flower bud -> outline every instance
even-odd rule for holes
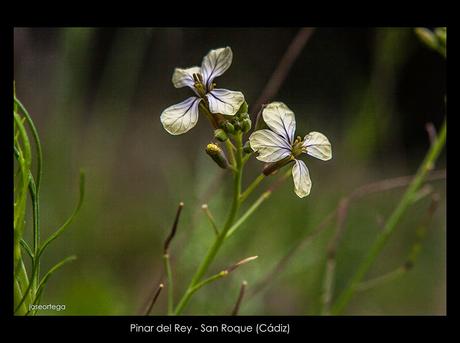
[[[227,121],[223,124],[223,128],[227,134],[233,134],[235,132],[235,128],[233,124],[228,121]]]
[[[241,130],[241,123],[237,120],[235,120],[233,124],[234,130],[236,131]]]
[[[240,115],[241,119],[250,119],[250,117],[249,113],[244,113]]]
[[[214,137],[218,140],[222,142],[225,142],[228,138],[227,134],[226,133],[223,129],[216,129],[214,132]]]
[[[208,144],[205,150],[208,155],[214,160],[218,166],[224,169],[227,169],[229,165],[226,157],[224,153],[221,148],[218,145],[211,143],[209,144]]]
[[[247,154],[254,152],[253,151],[250,145],[249,139],[248,141],[246,141],[243,147],[243,152],[245,152]]]
[[[237,115],[240,115],[248,112],[248,105],[246,101],[244,101],[237,112]]]
[[[250,119],[244,119],[241,124],[242,128],[242,130],[244,133],[248,132],[251,128],[251,126],[252,124]]]

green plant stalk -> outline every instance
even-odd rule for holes
[[[27,298],[30,297],[32,291],[32,295],[33,297],[35,293],[34,284],[33,282],[30,282],[27,287],[25,291],[24,291],[21,299],[17,305],[16,304],[15,306],[14,314],[16,314],[24,303]],[[34,279],[37,272],[37,263],[33,262],[32,265],[32,273],[30,279],[32,280]],[[36,259],[40,258],[40,256],[36,256]],[[15,300],[15,305],[16,303],[16,301]]]
[[[76,256],[69,256],[56,264],[45,274],[38,287],[36,296],[32,303],[33,304],[38,304],[40,301],[46,284],[48,280],[54,272],[61,268],[63,265],[76,259]],[[29,309],[26,314],[27,315],[32,311]],[[34,313],[35,314],[36,310]]]
[[[32,260],[34,259],[34,255],[31,249],[27,243],[24,239],[21,239],[20,242],[21,247],[24,249],[31,259]]]
[[[36,257],[40,244],[40,217],[39,204],[40,206],[39,192],[41,183],[42,173],[43,156],[40,139],[39,138],[38,131],[30,115],[24,105],[14,96],[14,100],[15,106],[19,108],[25,117],[28,124],[31,129],[36,149],[37,159],[37,171],[35,187],[29,187],[30,195],[32,200],[33,216],[33,248],[34,254]],[[38,287],[40,274],[40,261],[38,258],[35,262],[37,265],[37,271],[34,278],[32,280],[35,289]]]
[[[14,282],[14,305],[16,309],[16,313],[19,315],[24,315],[27,313],[27,309],[25,304],[23,304],[19,305],[18,300],[23,298],[22,290],[20,285],[17,279],[15,279]]]
[[[257,177],[247,188],[241,195],[240,198],[240,202],[244,202],[249,195],[253,192],[253,190],[257,188],[257,187],[260,183],[262,181],[265,179],[265,175],[263,173],[257,176]]]
[[[22,228],[24,224],[24,218],[25,214],[27,190],[29,182],[29,172],[31,160],[31,152],[30,143],[26,131],[19,114],[15,112],[14,115],[15,124],[18,130],[18,132],[23,142],[24,150],[17,146],[19,154],[18,159],[19,166],[21,173],[22,181],[21,195],[18,201],[17,208],[15,208],[14,229],[16,234],[15,239],[19,242],[23,232]]]
[[[356,287],[356,291],[361,292],[361,291],[365,291],[380,285],[382,284],[393,280],[407,272],[407,269],[403,266],[401,266],[396,269],[392,271],[380,276],[370,280],[364,281],[357,285]]]
[[[242,133],[238,132],[235,136],[235,141],[237,149],[235,158],[236,160],[236,169],[234,176],[233,196],[231,208],[224,226],[222,230],[213,243],[203,261],[197,270],[190,283],[184,295],[179,302],[174,312],[176,315],[180,314],[190,299],[190,298],[194,292],[190,292],[200,281],[208,269],[222,245],[227,235],[227,233],[231,227],[234,221],[241,203],[240,202],[242,175]]]
[[[85,175],[83,171],[80,171],[80,189],[79,200],[77,205],[70,217],[62,224],[60,228],[55,231],[39,248],[35,256],[35,260],[32,264],[32,273],[31,277],[32,281],[35,278],[38,271],[38,267],[36,261],[38,261],[43,253],[51,242],[52,242],[61,235],[74,219],[80,210],[83,203],[85,192]],[[24,302],[29,295],[29,292],[33,291],[33,282],[30,282],[26,290],[25,291],[21,300],[17,306],[15,306],[15,313]]]
[[[18,199],[15,199],[14,218],[14,299],[15,309],[19,310],[19,314],[24,314],[24,310],[27,310],[27,303],[22,307],[17,307],[26,300],[30,303],[32,296],[23,293],[25,288],[31,290],[32,286],[29,282],[23,261],[20,243],[24,229],[26,209],[27,199],[27,190],[29,186],[29,173],[32,157],[30,144],[25,127],[19,113],[14,112],[14,121],[18,136],[15,140],[15,153],[19,166],[21,180]],[[20,136],[24,150],[20,147],[18,140]]]
[[[428,224],[432,217],[436,208],[437,203],[432,201],[429,209],[428,216],[424,219],[428,222],[424,223],[421,223],[420,227],[416,230],[416,239],[414,243],[411,248],[407,258],[404,264],[396,269],[381,276],[379,276],[373,279],[364,281],[357,285],[357,291],[365,291],[397,278],[403,275],[411,270],[415,264],[422,248],[422,242],[426,234],[428,228]]]
[[[219,128],[219,126],[215,118],[208,108],[206,103],[203,99],[203,101],[200,101],[199,107],[205,114],[205,115],[209,121],[213,129],[215,129]]]
[[[231,166],[235,168],[236,164],[236,158],[234,152],[234,148],[229,138],[224,142],[226,143],[226,147],[228,155],[229,155],[230,161]]]
[[[174,298],[173,294],[174,290],[173,285],[173,279],[171,267],[169,254],[165,253],[163,256],[164,268],[166,272],[167,279],[168,297],[167,303],[168,315],[172,315],[173,314],[174,306]]]
[[[323,285],[321,297],[321,306],[320,313],[323,315],[329,314],[330,308],[329,310],[329,305],[331,301],[331,297],[333,292],[334,280],[336,263],[334,259],[327,258],[326,264],[326,268],[325,273]]]
[[[15,307],[23,297],[28,301],[23,301],[23,305],[27,312],[28,305],[33,303],[33,298],[36,293],[34,287],[33,293],[34,294],[30,293],[24,297],[25,292],[23,291],[29,288],[29,282],[26,270],[22,258],[18,262],[16,268],[16,272],[14,277],[15,279],[15,287],[18,287],[18,290],[15,290],[15,297],[18,295],[22,295],[20,298],[14,298]],[[22,314],[26,314],[22,312],[23,308],[19,308]]]
[[[23,260],[22,258],[19,262],[19,267],[18,278],[21,286],[23,290],[29,285],[29,281],[25,265],[24,264]],[[37,287],[36,288],[34,284],[33,294],[28,295],[28,302],[29,304],[33,302],[33,297],[35,296]]]
[[[33,177],[32,173],[29,173],[29,191],[32,203],[33,213],[33,249],[34,257],[33,261],[37,266],[37,271],[34,278],[32,278],[33,286],[34,289],[37,289],[40,281],[40,259],[36,257],[37,255],[40,243],[40,237],[39,214],[39,200],[36,186]]]
[[[431,171],[446,142],[446,120],[445,118],[436,141],[432,145],[417,172],[413,180],[407,189],[396,208],[389,218],[383,230],[380,234],[359,266],[349,285],[340,295],[332,307],[331,313],[335,315],[340,314],[344,309],[356,291],[357,287],[372,265],[386,244],[388,240],[393,233],[402,216],[413,201],[413,197],[423,182],[428,173]]]
[[[42,170],[43,156],[40,139],[39,138],[38,131],[30,115],[23,104],[14,96],[14,101],[24,115],[29,126],[30,126],[34,140],[36,148],[37,158],[37,172],[35,190],[35,194],[34,196],[37,208],[36,210],[34,206],[34,213],[37,211],[37,217],[34,221],[34,247],[35,253],[38,248],[39,244],[39,235],[40,231],[38,226],[39,220],[38,214],[39,196],[38,196],[40,188],[42,175]]]
[[[263,202],[269,198],[271,194],[271,193],[270,189],[261,195],[251,206],[240,218],[228,231],[226,237],[227,238],[234,234],[237,229],[254,213]]]
[[[204,212],[208,219],[214,231],[216,236],[220,235],[219,234],[219,229],[214,219],[214,218],[206,204],[206,207],[202,207],[204,211]]]
[[[184,298],[190,299],[192,295],[204,286],[217,280],[229,274],[224,271],[221,272],[210,277],[200,282],[194,286],[190,288],[187,289],[184,295]],[[177,309],[175,314],[178,314]],[[185,302],[183,306],[185,306]]]

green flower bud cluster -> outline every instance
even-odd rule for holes
[[[228,138],[228,136],[225,130],[223,129],[217,129],[215,130],[214,131],[214,136],[218,141],[225,142]]]
[[[221,123],[221,129],[228,135],[232,135],[239,131],[246,133],[251,129],[252,123],[250,117],[248,113],[248,105],[245,101],[241,106],[237,113],[233,116],[226,120]],[[217,140],[218,139],[216,135]]]

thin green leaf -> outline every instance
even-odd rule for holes
[[[35,142],[37,155],[37,191],[39,190],[41,182],[42,172],[42,165],[43,157],[40,139],[39,138],[38,132],[34,123],[31,117],[26,109],[22,103],[14,96],[14,101],[15,105],[19,106],[25,117],[32,131],[33,137]]]
[[[20,244],[24,249],[32,260],[33,262],[34,258],[34,255],[31,248],[30,247],[24,239],[21,239],[20,242]]]
[[[43,244],[40,248],[38,254],[38,258],[43,253],[50,243],[60,236],[74,219],[78,213],[83,203],[85,192],[85,173],[82,171],[80,171],[79,200],[77,205],[74,211],[71,215],[62,226],[51,235]]]
[[[76,260],[77,256],[73,255],[62,260],[53,266],[44,276],[38,287],[37,293],[35,298],[33,302],[33,304],[35,304],[39,303],[42,294],[45,286],[52,274],[63,266],[67,263]]]
[[[20,173],[21,171],[20,181],[18,184],[17,197],[15,200],[16,208],[15,206],[14,221],[15,244],[18,244],[19,240],[22,236],[25,216],[27,199],[28,176],[28,172],[31,162],[31,150],[29,140],[21,118],[19,114],[15,112],[14,115],[14,121],[16,130],[17,130],[22,141],[22,148],[18,138],[16,141],[15,153],[19,165]]]
[[[85,189],[85,175],[82,170],[80,173],[80,194],[79,201],[76,208],[72,214],[62,226],[53,234],[47,239],[43,245],[38,251],[35,257],[36,261],[38,261],[40,257],[45,250],[48,245],[60,235],[73,220],[79,211],[82,205],[84,197]],[[23,297],[17,306],[14,312],[16,312],[24,302],[31,289],[33,283],[31,282],[24,293]],[[32,270],[32,274],[31,278],[33,281],[37,274],[38,267],[38,263],[33,263]]]

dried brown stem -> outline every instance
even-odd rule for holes
[[[229,273],[233,271],[242,265],[247,263],[258,258],[258,256],[253,256],[246,258],[230,266],[223,271]]]
[[[180,202],[178,207],[173,225],[171,229],[170,233],[166,239],[164,243],[164,253],[165,255],[168,254],[169,248],[169,246],[176,233],[179,220],[182,209],[184,207],[184,203],[182,202]]]
[[[436,129],[433,123],[429,122],[430,123],[426,123],[425,128],[427,132],[430,143],[431,144],[432,144],[436,141],[437,135]]]
[[[146,311],[145,310],[145,315],[149,315],[151,312],[153,308],[153,307],[157,300],[164,286],[162,283],[160,283],[154,294],[154,295]]]
[[[301,28],[291,42],[271,76],[264,89],[252,108],[257,112],[261,106],[261,105],[271,100],[278,92],[286,78],[293,64],[298,57],[313,33],[315,28]]]
[[[244,297],[245,291],[247,284],[246,280],[245,282],[244,280],[241,285],[238,297],[234,307],[231,314],[232,316],[236,316],[239,312],[239,310],[241,306],[242,301]]]

